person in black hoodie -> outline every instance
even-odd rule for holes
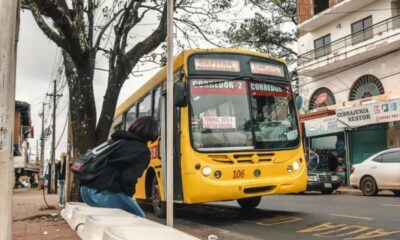
[[[107,170],[92,181],[88,182],[81,182],[81,189],[80,189],[82,200],[90,206],[99,207],[118,208],[124,210],[141,217],[145,217],[144,213],[133,197],[135,190],[137,179],[141,177],[144,171],[148,166],[150,162],[150,151],[146,142],[155,141],[158,137],[158,125],[156,120],[149,116],[139,117],[139,118],[129,126],[128,131],[118,130],[110,136],[114,140],[124,140],[124,142],[120,147],[110,154],[107,163]]]
[[[60,157],[61,159],[60,161],[56,163],[56,173],[58,181],[58,187],[59,201],[59,205],[60,207],[64,207],[65,205],[64,186],[65,187],[66,167],[67,163],[67,157],[66,153],[62,152]]]

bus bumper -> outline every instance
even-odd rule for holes
[[[303,165],[299,170],[279,177],[264,177],[240,180],[238,179],[227,180],[221,179],[217,179],[212,175],[206,177],[198,172],[184,174],[184,189],[186,189],[185,193],[184,202],[188,204],[215,201],[223,201],[258,196],[280,194],[285,194],[302,192],[306,191],[307,185],[307,174],[306,167]]]

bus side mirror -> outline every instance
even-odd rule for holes
[[[303,104],[303,100],[301,96],[297,96],[296,99],[296,108],[299,110],[301,110]]]
[[[174,85],[174,103],[175,107],[186,107],[188,104],[187,97],[187,87],[186,83],[182,82],[176,82]]]

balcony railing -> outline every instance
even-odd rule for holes
[[[329,44],[324,46],[305,53],[299,56],[299,65],[307,63],[335,52],[346,47],[355,45],[372,38],[375,36],[380,35],[394,29],[400,28],[400,15],[393,17],[377,23],[356,33],[353,33],[344,37],[334,41]]]

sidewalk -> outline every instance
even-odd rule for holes
[[[46,205],[43,200],[42,190],[18,189],[13,191],[13,204],[12,215],[13,213],[12,236],[12,240],[54,240],[58,239],[69,240],[77,240],[79,239],[75,232],[71,230],[65,221],[59,216],[60,210],[58,207],[58,199],[56,194],[46,194],[46,199],[49,205],[55,206],[56,210],[51,210],[41,211],[40,208]]]

